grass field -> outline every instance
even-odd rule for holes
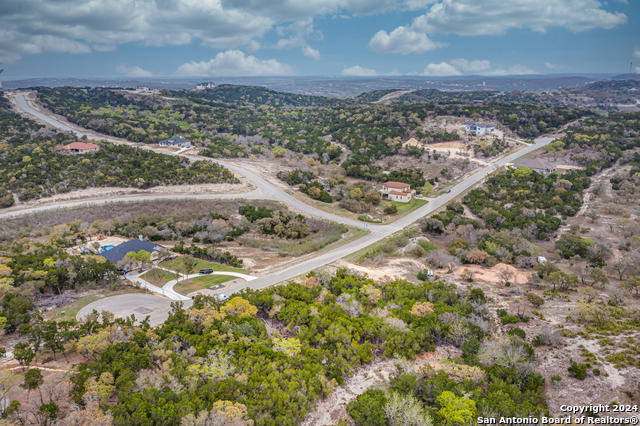
[[[210,287],[233,279],[236,277],[215,275],[211,275],[205,276],[191,278],[188,280],[177,283],[174,287],[174,291],[184,294]],[[199,259],[193,274],[197,274],[200,269],[212,269],[213,271],[248,272],[242,269],[214,263]],[[174,270],[179,269],[182,265],[181,258],[179,257],[175,259],[162,262],[160,266]]]
[[[202,269],[211,269],[215,271],[224,271],[243,272],[247,272],[242,269],[210,262],[201,259],[197,259],[198,261],[195,269],[195,273]],[[178,258],[162,262],[160,265],[165,268],[173,270],[180,269],[182,266],[182,261],[180,256]]]
[[[166,283],[172,280],[177,278],[176,274],[169,272],[165,271],[165,272],[161,279],[159,283],[153,283],[149,277],[149,272],[145,273],[139,277],[154,285],[156,285],[160,287],[164,286]]]
[[[380,210],[383,210],[386,204],[391,204],[396,206],[398,210],[398,214],[394,215],[394,219],[398,218],[395,216],[402,216],[411,212],[427,204],[429,201],[417,199],[413,198],[409,203],[395,202],[389,202],[382,200]]]
[[[186,281],[180,282],[174,286],[174,291],[182,294],[186,294],[188,293],[206,288],[229,281],[235,278],[231,276],[213,275],[203,276],[192,278]]]

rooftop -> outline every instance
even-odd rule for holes
[[[132,252],[138,253],[143,250],[152,253],[158,245],[152,242],[136,239],[132,239],[100,254],[104,258],[114,264],[116,264],[125,257],[127,253]]]
[[[543,159],[538,158],[534,159],[519,159],[513,162],[515,167],[526,167],[531,169],[554,170],[556,166],[553,164]]]
[[[482,123],[477,123],[472,121],[468,121],[461,124],[464,126],[471,126],[488,128],[489,127],[494,127],[494,125]]]
[[[175,136],[161,141],[159,142],[165,142],[175,144],[189,142],[191,141],[180,136]]]
[[[408,196],[409,194],[410,193],[394,191],[390,191],[389,194],[393,195],[404,196]]]
[[[390,182],[385,182],[383,185],[389,188],[396,188],[401,189],[405,188],[410,187],[410,184],[402,183],[401,182],[389,181]]]
[[[100,146],[95,144],[89,143],[78,142],[74,142],[64,146],[63,145],[63,149],[72,150],[74,149],[81,150],[95,149],[100,148]]]

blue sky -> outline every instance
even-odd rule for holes
[[[634,61],[635,72],[640,72],[640,2],[636,0],[387,0],[91,0],[0,0],[0,61],[5,63],[4,77],[152,77],[156,76],[339,75],[419,75],[426,76],[585,73],[589,72],[618,73],[628,72],[630,61]]]

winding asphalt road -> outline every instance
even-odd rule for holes
[[[387,225],[372,225],[328,213],[315,208],[293,197],[252,172],[238,166],[218,161],[217,162],[251,181],[257,187],[253,191],[242,194],[205,194],[189,196],[140,196],[127,198],[123,201],[140,201],[170,199],[262,199],[279,201],[305,212],[319,217],[370,231],[367,235],[357,240],[275,273],[220,291],[219,293],[229,295],[245,288],[257,290],[288,280],[330,263],[375,243],[415,222],[419,219],[435,211],[460,195],[498,168],[512,162],[518,158],[551,143],[556,138],[539,138],[535,143],[501,159],[489,166],[478,171],[451,189],[450,193],[441,195],[436,199],[396,221]],[[79,316],[89,313],[93,308],[112,311],[116,316],[125,316],[138,311],[131,307],[138,298],[140,307],[144,307],[148,302],[150,296],[129,295],[127,304],[123,306],[121,296],[104,299],[89,305],[79,312]],[[37,111],[28,104],[22,92],[15,96],[18,106],[27,113],[63,131],[70,131],[81,137],[85,135],[50,116]],[[119,200],[107,199],[95,201],[83,201],[38,207],[0,214],[0,218],[8,217],[56,208],[108,203]],[[170,300],[157,298],[153,305],[165,306],[165,310],[160,316],[161,310],[156,308],[149,314],[154,324],[160,324],[169,310]],[[203,158],[184,156],[195,161]],[[176,155],[162,151],[155,151],[163,154]],[[186,301],[184,305],[189,305],[191,301]]]

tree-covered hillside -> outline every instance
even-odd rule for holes
[[[200,161],[192,163],[188,159],[164,155],[123,145],[103,144],[98,152],[79,155],[68,155],[62,150],[62,146],[76,140],[75,136],[48,129],[11,111],[5,98],[0,96],[0,207],[10,207],[17,199],[24,201],[91,187],[126,187],[147,188],[163,185],[171,185],[205,183],[236,183],[237,179],[226,169],[216,164]]]
[[[280,107],[316,107],[339,106],[351,103],[347,100],[337,99],[328,97],[304,95],[284,92],[279,92],[263,87],[222,84],[214,88],[199,91],[179,92],[171,92],[171,96],[177,96],[184,97],[195,102],[202,100],[213,101],[233,105],[251,105],[255,107],[265,106]]]

